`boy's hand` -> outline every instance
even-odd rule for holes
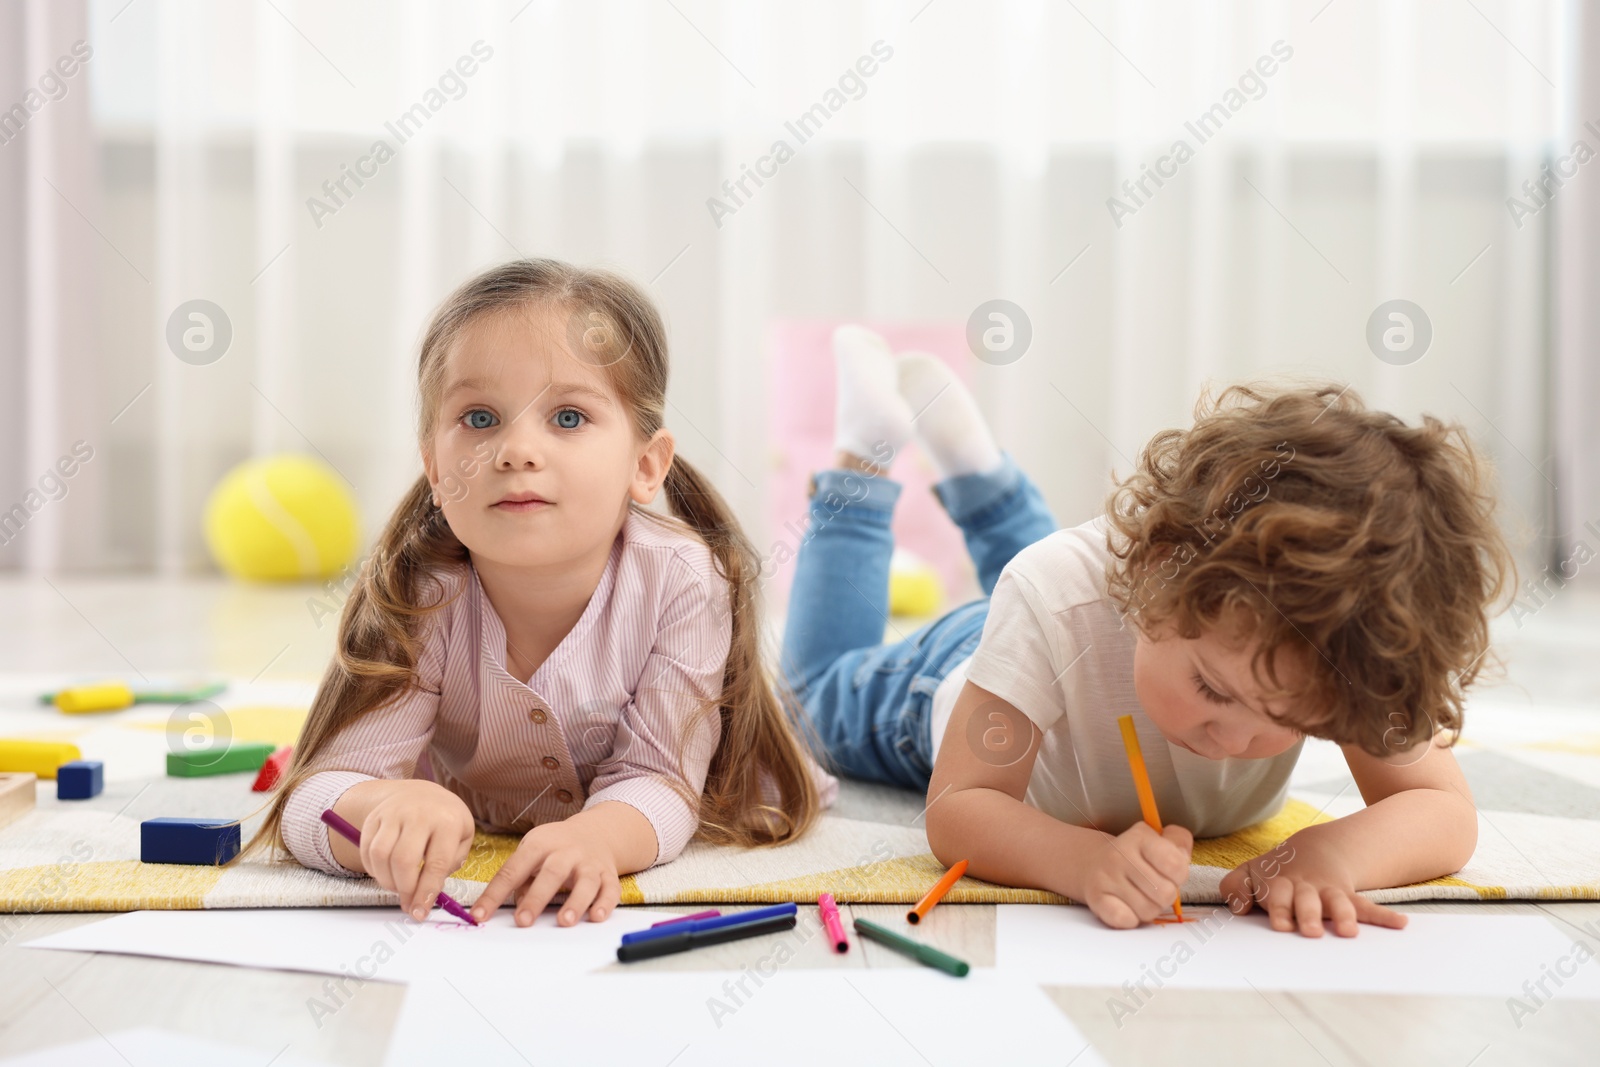
[[[474,838],[475,822],[464,800],[443,786],[423,780],[386,782],[385,796],[370,810],[361,826],[360,858],[364,869],[384,888],[399,893],[401,908],[417,920],[425,919],[450,873],[466,860]]]
[[[1324,918],[1333,923],[1335,933],[1343,937],[1355,937],[1361,922],[1397,929],[1405,927],[1408,917],[1359,895],[1343,864],[1327,852],[1285,842],[1276,848],[1237,867],[1222,879],[1220,890],[1232,912],[1243,915],[1259,903],[1268,916],[1273,929],[1286,932],[1296,930],[1308,937],[1322,937]]]
[[[560,926],[574,925],[586,908],[589,920],[601,922],[620,902],[620,880],[616,861],[610,848],[590,829],[586,831],[569,820],[539,825],[527,833],[513,855],[502,866],[470,909],[474,918],[481,922],[489,918],[507,897],[516,894],[517,906],[515,920],[518,926],[529,926],[560,890],[568,889],[567,901],[557,920]]]
[[[1081,883],[1083,901],[1102,922],[1114,928],[1131,928],[1172,911],[1173,904],[1188,873],[1193,844],[1192,834],[1185,828],[1169,825],[1159,834],[1141,821],[1117,837],[1101,836],[1101,847],[1091,856]]]

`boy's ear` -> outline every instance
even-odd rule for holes
[[[670,469],[675,453],[675,440],[669,430],[662,428],[655,433],[640,452],[634,476],[629,488],[630,499],[641,505],[648,505],[654,500]]]

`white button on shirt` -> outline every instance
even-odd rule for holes
[[[719,718],[711,704],[720,693],[730,638],[727,587],[708,548],[688,530],[636,511],[626,521],[588,605],[576,625],[524,685],[505,669],[506,631],[469,561],[438,571],[447,604],[426,618],[416,683],[390,705],[368,713],[334,734],[314,762],[321,769],[293,792],[285,807],[282,836],[302,865],[334,874],[354,874],[335,861],[320,816],[346,789],[363,780],[414,778],[424,754],[433,779],[460,796],[484,829],[521,833],[609,800],[631,804],[649,820],[657,833],[657,864],[677,857],[698,828],[698,800],[720,732]],[[811,763],[824,807],[837,797],[838,781]]]

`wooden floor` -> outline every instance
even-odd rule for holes
[[[1107,1007],[1117,988],[1050,988],[1051,997],[1111,1064],[1403,1064],[1447,1067],[1600,1063],[1600,1004],[1553,999],[1518,1025],[1505,1002],[1492,998],[1161,990],[1133,1016],[1117,1019]],[[102,918],[91,914],[0,915],[0,1056],[74,1042],[137,1026],[158,1026],[260,1048],[264,1065],[285,1051],[334,1064],[381,1064],[405,992],[400,986],[369,982],[319,1028],[307,1001],[324,996],[324,976],[98,954],[30,951],[22,947],[32,938]],[[331,650],[332,623],[317,628],[305,604],[314,589],[250,590],[220,582],[59,581],[0,584],[0,672],[217,670],[241,676],[314,680]],[[1512,663],[1509,685],[1532,700],[1592,712],[1600,734],[1600,602],[1573,592],[1558,597],[1525,627],[1500,633]],[[871,943],[854,942],[849,954],[837,957],[816,934],[815,910],[803,907],[796,931],[627,966],[631,970],[743,969],[787,943],[794,956],[785,968],[904,968],[918,965]],[[995,914],[992,905],[942,906],[931,913],[924,929],[930,939],[979,967],[995,962]],[[1401,911],[1540,914],[1575,941],[1586,940],[1579,924],[1600,921],[1600,903],[1408,904]],[[903,905],[843,906],[844,918],[895,919]]]
[[[1552,1000],[1518,1025],[1503,999],[1462,997],[1160,990],[1131,1017],[1109,1010],[1117,988],[1049,987],[1049,994],[1110,1064],[1437,1065],[1441,1067],[1600,1063],[1600,1002]],[[307,1002],[325,997],[325,976],[103,954],[29,951],[19,947],[35,937],[102,918],[94,914],[20,916],[0,950],[0,1051],[8,1055],[148,1024],[260,1048],[264,1065],[287,1047],[299,1056],[335,1064],[380,1065],[404,995],[403,986],[372,982],[357,989],[340,1011],[317,1022]],[[791,932],[628,965],[628,971],[742,970],[788,946],[793,955],[784,968],[915,968],[918,963],[855,937],[850,952],[837,956],[818,933],[814,908],[801,907],[801,923]],[[993,965],[996,949],[993,905],[940,905],[923,924],[929,939],[976,966]],[[1600,920],[1600,902],[1548,904],[1426,904],[1401,906],[1402,911],[1541,914],[1575,940],[1583,939],[1577,924]],[[893,924],[904,914],[904,905],[841,906],[847,927],[855,916]],[[974,1019],[974,1025],[1003,1025],[1003,1021]]]

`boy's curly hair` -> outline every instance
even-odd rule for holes
[[[1214,627],[1256,642],[1251,669],[1268,692],[1288,697],[1297,709],[1283,719],[1297,729],[1382,756],[1403,752],[1445,730],[1460,733],[1465,690],[1485,667],[1491,607],[1515,582],[1515,564],[1497,525],[1490,467],[1459,426],[1425,415],[1419,427],[1366,407],[1353,391],[1333,385],[1285,386],[1235,385],[1199,401],[1192,429],[1160,431],[1142,451],[1135,471],[1119,483],[1108,501],[1109,588],[1114,601],[1148,635],[1161,630],[1191,639]],[[1303,683],[1285,687],[1276,676],[1273,654],[1281,648],[1315,651]]]

